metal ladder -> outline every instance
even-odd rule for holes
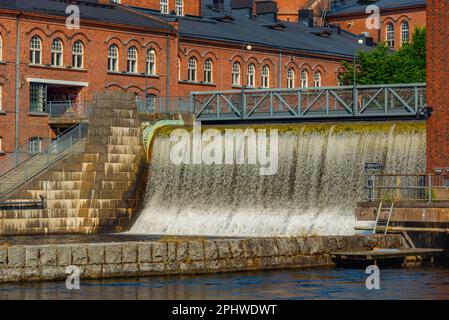
[[[377,230],[379,226],[379,222],[382,220],[380,218],[383,211],[385,211],[385,209],[383,209],[383,203],[381,202],[378,209],[376,219],[375,226],[374,226],[372,234],[377,234]],[[389,207],[389,212],[387,222],[386,220],[386,225],[382,226],[385,228],[384,233],[385,234],[389,233],[388,232],[388,228],[391,220],[392,213],[394,208],[394,203],[392,202],[390,209]]]

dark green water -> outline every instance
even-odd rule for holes
[[[64,282],[55,282],[0,285],[0,299],[132,299],[164,299],[223,299],[227,300],[242,299],[357,299],[365,300],[374,299],[429,299],[434,300],[449,299],[449,267],[429,267],[427,268],[399,269],[381,269],[380,280],[381,290],[367,290],[365,286],[366,275],[363,269],[317,269],[225,274],[217,275],[178,277],[161,277],[130,279],[119,279],[99,281],[81,281],[81,290],[73,291],[66,290]]]

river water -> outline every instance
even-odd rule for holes
[[[404,269],[400,268],[392,269],[381,269],[380,280],[380,290],[368,290],[365,286],[366,275],[363,269],[318,269],[296,270],[190,276],[155,277],[147,278],[81,281],[81,290],[70,291],[65,288],[65,282],[28,283],[22,284],[6,284],[0,285],[0,299],[59,299],[63,300],[86,299],[92,299],[149,300],[154,299],[163,300],[216,299],[220,300],[251,299],[293,299],[297,300],[314,299],[355,299],[359,300],[384,299],[404,300],[409,299],[429,299],[434,300],[449,299],[449,267],[435,267]]]

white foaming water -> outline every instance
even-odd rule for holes
[[[275,176],[259,176],[259,167],[252,165],[174,165],[169,161],[170,150],[173,144],[166,135],[157,137],[154,144],[152,160],[150,164],[145,207],[130,231],[134,234],[220,236],[253,236],[346,235],[354,234],[355,220],[354,211],[356,204],[365,194],[366,177],[364,166],[366,162],[378,161],[385,164],[385,172],[411,172],[422,171],[425,167],[425,134],[422,126],[410,124],[375,125],[371,124],[328,125],[298,125],[284,129],[279,134],[279,169]]]

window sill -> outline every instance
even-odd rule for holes
[[[197,85],[213,87],[216,87],[216,84],[212,83],[202,82],[194,81],[182,80],[178,80],[178,83],[184,84]]]
[[[0,156],[5,156],[6,154],[4,151],[0,150]]]
[[[144,73],[138,73],[120,72],[108,71],[107,73],[111,75],[118,75],[127,76],[149,78],[158,79],[161,77],[158,75],[147,75]]]
[[[8,114],[4,111],[0,111],[0,117],[1,115],[5,116]]]
[[[87,69],[81,68],[76,68],[68,66],[56,66],[37,64],[29,64],[29,66],[35,68],[39,68],[55,70],[60,70],[71,71],[82,72],[86,73],[87,71]]]
[[[28,115],[34,117],[48,117],[49,115],[48,113],[42,112],[29,112]]]
[[[8,64],[4,61],[0,61],[0,65],[5,65]]]

